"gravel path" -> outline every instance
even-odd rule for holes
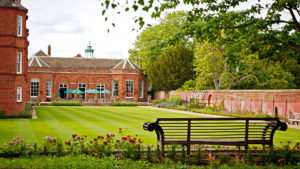
[[[32,110],[32,119],[37,119],[36,110],[35,112],[35,107],[33,105]]]
[[[224,118],[228,117],[229,119],[229,116],[212,115],[211,114],[197,113],[186,111],[179,110],[175,110],[171,109],[163,108],[148,106],[139,106],[139,107],[151,109],[156,110],[166,111],[168,112],[179,113],[184,114],[195,115],[203,117],[209,117]],[[297,125],[287,124],[289,128],[293,128],[300,129],[300,124]]]

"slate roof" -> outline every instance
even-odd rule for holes
[[[29,59],[29,67],[38,68],[42,67],[49,68],[53,68],[80,69],[140,69],[138,66],[131,62],[127,59],[109,59],[93,58],[71,57],[49,57],[48,55],[44,56],[38,56],[43,54],[44,52],[43,51],[39,52]]]
[[[40,50],[38,52],[33,55],[37,56],[48,56],[44,51]]]

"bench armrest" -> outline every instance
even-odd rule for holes
[[[146,122],[143,124],[143,129],[147,131],[151,131],[155,130],[158,126],[156,123]]]
[[[286,131],[288,127],[286,123],[279,121],[278,126],[279,124],[279,130],[284,131]]]

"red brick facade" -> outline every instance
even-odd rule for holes
[[[52,99],[58,98],[59,86],[60,83],[66,83],[69,90],[70,88],[75,90],[78,89],[80,83],[86,84],[86,89],[97,89],[97,83],[105,84],[105,89],[112,91],[113,84],[113,80],[118,80],[118,97],[120,101],[136,101],[143,102],[147,100],[147,81],[145,77],[140,69],[127,70],[127,69],[122,70],[108,69],[68,69],[46,68],[35,68],[29,67],[28,79],[28,84],[30,87],[30,79],[35,78],[39,79],[40,92],[39,95],[41,101],[46,101]],[[125,97],[126,85],[126,80],[133,80],[134,84],[134,97]],[[51,79],[52,84],[51,87],[51,97],[46,97],[46,83],[47,79]],[[143,97],[139,97],[139,82],[143,80]],[[93,94],[87,94],[86,98],[93,98],[96,96]],[[110,98],[112,94],[105,94],[105,98]],[[71,94],[68,94],[67,98],[71,97]],[[133,100],[135,96],[138,100]],[[28,94],[30,95],[30,90],[28,90]],[[84,62],[84,58],[82,61]]]
[[[26,28],[27,10],[19,4],[19,0],[11,4],[7,1],[2,1],[0,4],[0,110],[4,110],[8,114],[15,114],[23,111],[28,97],[26,92],[27,88],[27,79],[28,51],[28,47],[29,43],[27,39],[28,35],[28,31]],[[18,58],[22,58],[21,65],[22,63],[21,70],[17,74],[17,61],[18,55],[22,55]],[[18,86],[22,88],[21,92],[22,98],[21,100],[17,101],[17,90]],[[19,25],[21,25],[18,33],[18,17],[20,18]]]

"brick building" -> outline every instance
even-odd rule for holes
[[[27,39],[28,35],[28,29],[26,29],[26,22],[28,18],[27,13],[27,9],[22,6],[19,0],[1,0],[0,3],[0,110],[4,110],[8,114],[13,114],[18,113],[23,111],[28,97],[26,92],[27,88],[27,72],[28,58],[27,56],[29,43]]]
[[[94,52],[90,44],[85,51],[85,56],[78,55],[74,57],[51,57],[51,48],[49,44],[47,54],[41,50],[29,59],[28,72],[28,86],[30,86],[28,93],[31,99],[35,99],[39,96],[39,101],[45,101],[58,98],[71,98],[75,96],[72,94],[66,94],[63,92],[69,89],[85,91],[89,89],[96,89],[101,91],[105,89],[112,91],[112,94],[99,94],[97,98],[111,98],[111,96],[116,96],[121,101],[137,101],[142,102],[147,100],[147,82],[142,70],[136,65],[131,62],[127,59],[106,59],[94,58],[93,53]],[[90,94],[86,93],[81,95],[84,98],[94,98],[96,94]]]
[[[56,57],[51,57],[51,45],[48,46],[48,53],[41,51],[37,52],[34,56],[28,59],[28,48],[29,44],[28,39],[29,31],[26,27],[26,22],[28,18],[27,14],[28,10],[21,5],[21,0],[0,0],[0,111],[4,110],[8,114],[17,114],[24,110],[26,102],[33,99],[39,98],[40,101],[47,101],[59,98],[70,98],[75,96],[71,94],[65,94],[64,91],[68,89],[79,89],[83,91],[90,89],[96,89],[100,90],[109,89],[113,94],[99,94],[97,98],[110,98],[115,95],[120,101],[138,101],[142,102],[147,100],[147,82],[142,70],[136,65],[131,62],[127,59],[100,59],[94,57],[94,51],[90,45],[85,51],[85,56],[78,55],[70,58]],[[89,94],[85,93],[82,98],[94,98],[96,94]]]

